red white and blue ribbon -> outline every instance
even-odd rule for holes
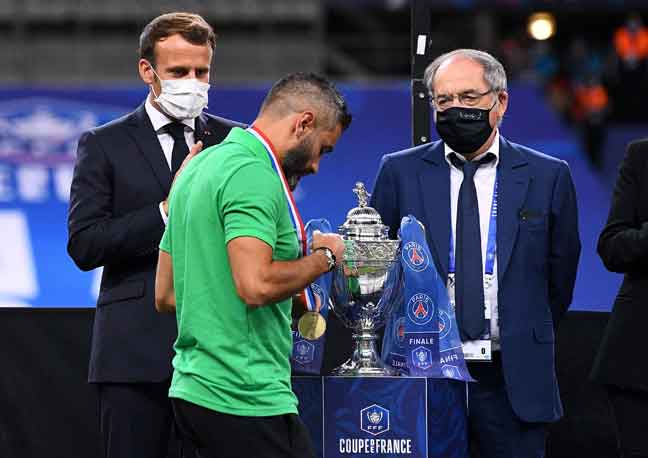
[[[261,130],[254,126],[252,126],[247,129],[264,147],[270,159],[271,164],[280,179],[288,207],[291,220],[297,235],[300,247],[301,256],[307,255],[307,238],[304,224],[297,208],[294,198],[282,169],[274,146],[270,140]],[[309,288],[305,288],[301,295],[309,311],[317,311],[316,303]]]

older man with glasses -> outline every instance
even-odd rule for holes
[[[426,69],[425,80],[430,93],[436,126],[441,140],[383,156],[371,200],[394,236],[404,215],[413,214],[425,225],[427,238],[437,270],[447,283],[451,302],[455,309],[463,347],[470,371],[477,382],[468,384],[467,391],[471,446],[477,449],[481,458],[528,458],[545,456],[546,425],[561,418],[562,408],[555,372],[554,340],[556,328],[571,302],[580,250],[575,189],[566,163],[510,141],[500,134],[500,126],[508,105],[507,79],[503,66],[490,54],[472,49],[460,49],[438,56]]]

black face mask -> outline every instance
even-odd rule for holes
[[[436,112],[436,128],[439,135],[444,142],[454,151],[463,155],[474,153],[485,143],[492,133],[493,129],[489,121],[489,115],[495,104],[489,109],[470,108],[460,107],[452,107],[445,110]]]

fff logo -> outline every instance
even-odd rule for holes
[[[301,364],[308,364],[314,361],[314,347],[311,343],[304,340],[300,340],[294,345],[293,352],[293,360]]]
[[[389,430],[390,426],[389,417],[389,410],[382,407],[376,404],[374,404],[362,409],[360,413],[361,420],[360,422],[361,430],[375,436],[383,433]]]

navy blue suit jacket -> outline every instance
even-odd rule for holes
[[[94,324],[88,377],[90,382],[158,382],[170,377],[174,342],[177,334],[175,314],[158,314],[154,306],[155,274],[159,242],[165,229],[158,206],[167,196],[173,180],[157,136],[142,104],[137,110],[123,117],[85,133],[80,137],[71,190],[68,220],[68,252],[79,268],[86,271],[104,265]],[[206,148],[222,141],[233,127],[241,124],[206,114],[196,117],[195,136]]]
[[[525,422],[545,422],[557,420],[563,414],[555,372],[554,343],[557,324],[571,303],[580,249],[575,192],[567,163],[509,141],[500,135],[500,160],[498,166],[499,193],[497,225],[498,299],[502,360],[507,392],[514,411]],[[374,187],[371,205],[378,210],[394,238],[403,216],[412,214],[425,225],[427,240],[439,274],[446,280],[448,272],[450,230],[450,169],[445,159],[443,143],[439,141],[383,156]]]

